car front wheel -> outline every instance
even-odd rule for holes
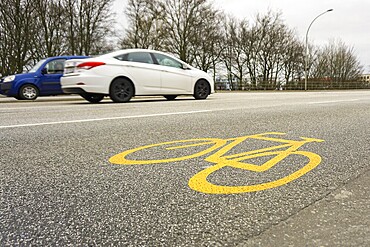
[[[134,87],[132,83],[128,80],[124,78],[119,78],[114,80],[111,84],[109,92],[109,95],[113,102],[120,103],[128,102],[134,95]]]
[[[33,85],[29,84],[22,86],[19,91],[18,97],[15,97],[23,100],[34,100],[38,97],[39,93],[39,91],[37,87]]]
[[[195,99],[206,99],[208,96],[210,92],[210,86],[208,82],[204,80],[200,80],[195,84],[194,93],[193,95]]]

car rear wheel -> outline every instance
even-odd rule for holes
[[[81,95],[84,99],[92,103],[99,103],[102,99],[103,101],[104,95],[96,94],[95,94],[83,94],[85,95]]]
[[[114,80],[111,84],[109,92],[109,95],[113,102],[120,103],[128,102],[134,95],[134,87],[132,83],[128,80],[124,78],[119,78]]]
[[[200,80],[195,84],[194,93],[193,95],[195,99],[206,99],[208,96],[210,92],[210,86],[208,82],[204,80]]]
[[[164,95],[164,97],[168,100],[173,100],[178,96],[176,95]]]
[[[39,93],[39,91],[37,87],[31,84],[26,84],[21,87],[18,94],[18,97],[15,97],[23,100],[34,100],[38,97]]]

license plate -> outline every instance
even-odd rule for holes
[[[64,74],[74,73],[74,67],[67,67],[69,68],[65,68]]]

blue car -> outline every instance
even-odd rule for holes
[[[64,94],[61,88],[60,79],[63,74],[64,70],[64,62],[70,59],[74,59],[89,58],[86,56],[59,56],[57,57],[52,57],[44,59],[40,61],[29,71],[27,73],[12,75],[3,78],[0,82],[0,93],[9,97],[14,97],[20,100],[35,100],[39,96],[44,96]]]

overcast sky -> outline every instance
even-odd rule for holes
[[[310,41],[316,45],[326,45],[330,40],[337,39],[342,40],[346,45],[354,47],[357,56],[364,67],[366,73],[370,73],[370,0],[309,0],[305,1],[301,0],[213,0],[215,7],[233,15],[241,19],[253,20],[258,13],[266,14],[268,10],[281,12],[286,24],[291,28],[296,30],[297,35],[304,40],[307,29],[312,20],[321,13],[329,9],[335,9],[323,15],[316,20],[311,27],[308,36]],[[123,10],[126,4],[126,0],[116,0],[115,9],[118,15],[122,15]],[[119,18],[120,22],[124,19]]]

